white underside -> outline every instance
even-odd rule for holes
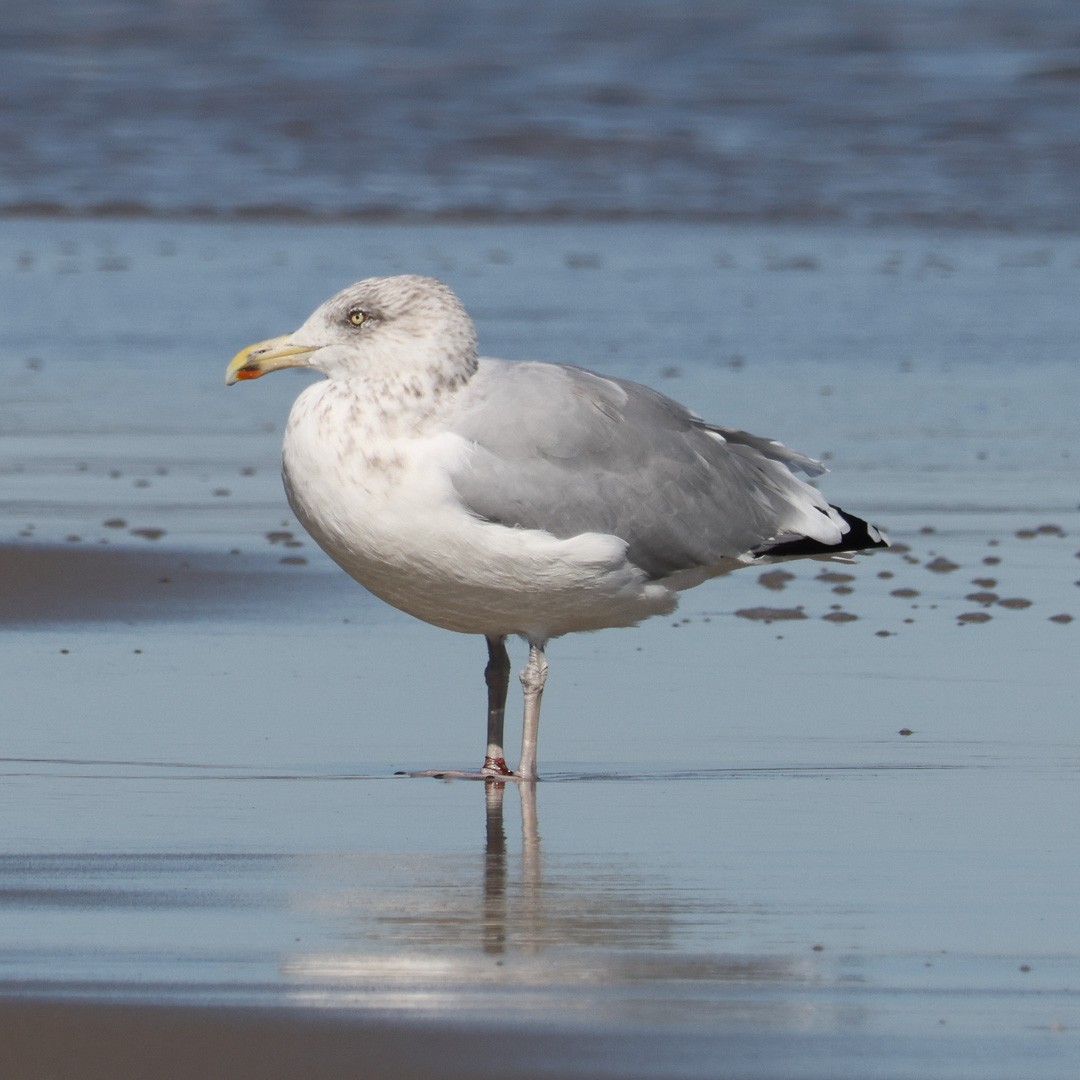
[[[297,518],[335,562],[376,596],[419,619],[455,631],[493,635],[522,634],[537,642],[570,632],[631,625],[647,617],[672,611],[677,604],[677,591],[740,565],[739,561],[674,575],[663,581],[651,581],[625,558],[626,544],[615,536],[589,533],[561,540],[543,531],[507,527],[475,518],[461,504],[450,485],[448,469],[468,459],[469,444],[458,436],[439,431],[392,435],[365,423],[354,402],[328,381],[309,386],[295,402],[285,435],[283,460],[286,490]],[[328,446],[328,432],[350,433],[339,445]]]

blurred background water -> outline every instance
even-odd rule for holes
[[[1074,0],[663,0],[463,0],[309,0],[46,0],[6,7],[0,34],[0,212],[366,217],[388,216],[705,217],[721,220],[966,225],[1045,229],[1073,228],[1080,217],[1080,7]]]

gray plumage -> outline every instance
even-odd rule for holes
[[[770,543],[794,538],[807,515],[807,502],[816,507],[825,535],[840,534],[823,498],[794,476],[794,469],[815,476],[825,471],[819,464],[770,440],[706,423],[680,404],[642,385],[568,366],[482,359],[447,426],[477,446],[466,467],[452,473],[453,486],[468,509],[487,520],[508,526],[541,529],[563,539],[585,532],[608,533],[627,541],[627,558],[653,579],[690,568],[718,566]]]

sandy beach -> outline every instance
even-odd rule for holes
[[[0,530],[6,728],[0,766],[0,1071],[4,1076],[757,1077],[1070,1077],[1076,1074],[1080,964],[1075,663],[1080,591],[1077,438],[1080,242],[1068,236],[679,225],[335,226],[26,219],[5,221],[0,277],[3,351]],[[483,732],[482,642],[419,624],[371,599],[331,565],[289,517],[276,466],[283,422],[303,376],[225,389],[223,367],[239,345],[293,328],[324,296],[359,276],[408,270],[446,278],[474,312],[485,353],[568,361],[646,381],[715,420],[767,434],[829,462],[825,493],[887,528],[896,546],[848,566],[790,563],[791,578],[749,570],[688,593],[674,619],[553,642],[537,791],[403,777],[411,769],[476,766]]]

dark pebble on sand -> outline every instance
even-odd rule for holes
[[[990,621],[992,617],[989,613],[983,612],[967,612],[958,616],[958,622],[963,623],[984,623]]]
[[[998,594],[990,591],[983,591],[981,592],[974,592],[966,595],[965,599],[969,601],[990,605],[999,599]]]
[[[795,575],[788,571],[778,569],[762,573],[758,578],[758,583],[768,589],[775,591],[780,591],[786,586],[787,582],[794,579]]]
[[[912,598],[920,595],[919,590],[908,587],[893,589],[889,595],[900,598]]]
[[[306,565],[308,561],[305,557],[299,556],[285,556],[278,561],[283,565]]]
[[[774,621],[787,620],[806,619],[807,617],[801,607],[790,608],[753,607],[740,609],[735,612],[736,617],[757,621],[762,621],[768,624]]]
[[[821,616],[824,620],[836,623],[844,623],[856,620],[860,617],[852,613],[844,611],[833,611]]]
[[[959,569],[959,564],[940,556],[925,564],[926,569],[936,573],[947,573]]]
[[[1002,599],[998,601],[999,606],[1014,610],[1020,610],[1031,606],[1032,601],[1029,599],[1018,597]]]
[[[150,540],[156,540],[166,534],[164,529],[148,527],[143,527],[130,530],[131,535],[138,536]]]
[[[127,527],[127,520],[120,518],[109,518],[102,523],[104,527],[116,529]]]
[[[1067,624],[1074,620],[1072,615],[1065,613],[1061,613],[1049,617],[1049,621],[1060,624]]]

